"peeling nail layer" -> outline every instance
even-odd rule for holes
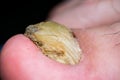
[[[75,64],[79,63],[80,59],[81,59],[81,55],[82,53],[78,43],[71,30],[62,25],[55,22],[49,21],[45,22],[41,22],[33,25],[30,25],[27,27],[25,32],[24,35],[31,39],[37,46],[39,48],[42,50],[43,54],[52,59],[61,63],[74,65]]]

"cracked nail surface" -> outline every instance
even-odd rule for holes
[[[24,32],[25,36],[26,36],[32,40],[37,46],[39,48],[42,50],[43,54],[52,59],[61,63],[74,65],[75,64],[79,63],[81,58],[81,55],[82,53],[76,38],[75,37],[72,31],[64,26],[59,24],[55,22],[48,21],[46,22],[41,22],[33,25],[29,25],[26,29],[25,34]]]

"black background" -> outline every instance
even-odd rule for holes
[[[41,21],[44,21],[47,17],[49,12],[52,8],[64,0],[42,0],[34,1],[36,0],[30,1],[20,1],[22,0],[18,1],[19,0],[14,1],[10,0],[6,1],[4,0],[4,3],[3,1],[1,2],[0,3],[0,20],[1,18],[0,25],[0,45],[5,43],[6,41],[7,40],[12,36],[16,34],[23,33],[24,33],[26,27],[31,24],[37,23]]]

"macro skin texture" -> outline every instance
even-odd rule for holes
[[[79,63],[79,62],[81,58],[81,50],[77,41],[77,40],[74,35],[72,31],[64,26],[59,24],[55,22],[48,21],[46,22],[42,22],[34,25],[30,25],[26,28],[25,35],[33,41],[38,47],[39,48],[42,50],[43,54],[44,54],[50,58],[57,61],[61,63],[74,65],[75,64]]]

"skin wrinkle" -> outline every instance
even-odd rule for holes
[[[115,35],[120,33],[120,31],[117,31],[112,33],[106,34],[104,35]]]
[[[107,36],[111,36],[112,38],[116,36],[117,39],[117,35],[120,36],[120,31],[118,31],[116,32],[105,34],[103,35]],[[113,46],[114,47],[112,48],[117,47],[120,45],[120,42],[116,42]]]
[[[117,47],[120,46],[120,42],[118,42],[114,45]],[[120,36],[120,33],[118,33],[118,36]],[[119,30],[119,32],[120,32],[120,31]]]
[[[115,23],[117,24],[114,24],[108,27],[108,29],[111,29],[112,31],[111,33],[110,31],[108,32],[103,34],[103,36],[106,36],[111,37],[111,41],[113,38],[113,42],[114,40],[118,40],[114,42],[113,47],[114,48],[118,47],[120,44],[120,42],[118,42],[119,40],[118,39],[120,35],[120,30],[119,30],[116,28],[115,27],[119,27],[119,23]],[[115,30],[113,29],[115,28]],[[115,44],[115,42],[116,42],[116,43]]]
[[[117,39],[120,34],[119,35],[120,31],[116,32],[107,34],[103,34],[106,36],[111,36],[111,41],[113,38],[113,42],[116,38],[116,41]],[[113,44],[113,48],[118,47],[120,44],[120,42],[117,41],[116,43]],[[118,36],[117,37],[117,35],[118,35]]]
[[[118,8],[117,8],[114,6],[118,4],[115,4],[114,0],[111,0],[111,4],[114,11],[119,15],[120,14],[120,10],[119,12]],[[120,5],[120,4],[119,3],[119,5]]]

